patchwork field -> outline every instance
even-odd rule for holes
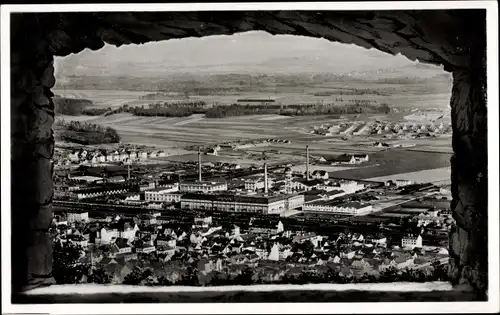
[[[197,144],[207,144],[241,140],[275,138],[292,139],[298,139],[321,138],[317,136],[303,135],[293,131],[310,122],[307,117],[284,117],[276,115],[235,117],[220,119],[207,119],[200,115],[194,115],[190,117],[139,117],[124,113],[105,117],[101,116],[94,117],[84,116],[66,116],[61,117],[68,120],[81,120],[115,128],[122,137],[123,142],[137,142],[141,138],[142,144],[151,144],[164,141],[163,146],[183,146]]]
[[[217,119],[209,119],[200,114],[187,117],[140,117],[123,113],[109,116],[71,116],[61,117],[68,120],[79,120],[112,127],[116,129],[120,135],[123,143],[153,146],[160,148],[181,148],[189,146],[205,146],[219,143],[273,138],[278,139],[290,140],[291,144],[276,144],[239,150],[222,150],[218,156],[204,156],[204,161],[219,161],[243,164],[282,163],[290,163],[302,165],[305,161],[305,146],[309,145],[312,161],[316,158],[334,156],[346,153],[369,154],[370,161],[360,166],[327,168],[330,176],[358,179],[369,179],[382,177],[407,173],[416,178],[443,178],[449,176],[444,173],[412,173],[432,169],[449,168],[451,153],[451,138],[444,138],[405,140],[384,140],[389,143],[416,144],[410,148],[399,148],[383,149],[370,146],[375,141],[383,140],[373,137],[360,137],[345,141],[337,137],[327,137],[304,133],[300,131],[313,123],[318,124],[331,122],[333,118],[328,116],[306,116],[290,117],[274,115],[246,116]],[[196,160],[196,155],[176,155],[167,157],[164,161],[177,161]]]
[[[245,98],[262,98],[266,99],[270,98],[275,99],[276,103],[285,105],[307,103],[346,103],[350,100],[372,100],[381,103],[386,103],[392,107],[446,108],[449,103],[450,93],[424,93],[420,91],[421,87],[405,86],[404,90],[396,91],[392,91],[383,95],[371,94],[349,95],[345,93],[350,88],[359,88],[364,89],[369,88],[366,83],[350,83],[349,88],[341,83],[326,86],[325,88],[309,87],[305,90],[278,92],[274,89],[262,92],[246,92],[222,95],[190,95],[189,99],[193,101],[201,100],[209,104],[220,104],[224,105],[236,103],[238,99]],[[117,107],[126,104],[137,106],[145,105],[156,102],[151,100],[142,100],[140,97],[153,92],[147,91],[98,90],[54,89],[53,92],[57,95],[69,98],[81,98],[90,100],[94,103],[96,107]],[[395,87],[390,85],[376,84],[373,88],[378,89],[393,88]],[[324,91],[328,90],[331,95],[315,95],[316,92]],[[171,97],[166,97],[164,101],[181,101]],[[417,92],[413,91],[413,87],[417,89]]]

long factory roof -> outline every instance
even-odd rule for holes
[[[242,195],[238,195],[225,193],[215,194],[189,193],[183,195],[182,199],[195,200],[204,200],[226,202],[256,203],[257,204],[267,204],[293,197],[297,196],[297,194],[263,195],[265,194]]]

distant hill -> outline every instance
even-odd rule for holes
[[[119,48],[108,45],[95,52],[87,49],[78,54],[56,59],[56,75],[62,79],[68,76],[113,76],[156,77],[182,73],[205,74],[224,74],[233,73],[256,74],[333,73],[341,75],[368,76],[388,75],[393,76],[430,77],[444,72],[441,67],[414,62],[401,55],[394,56],[374,49],[367,49],[357,46],[331,42],[323,39],[286,35],[274,36],[264,32],[248,32],[227,36],[212,36],[200,38],[188,38],[149,43],[142,45],[126,45]]]
[[[78,54],[56,59],[56,89],[170,92],[178,92],[195,95],[221,95],[258,92],[269,93],[304,93],[308,88],[311,93],[323,92],[329,89],[362,88],[377,90],[380,95],[411,93],[419,94],[450,93],[451,75],[438,66],[414,62],[401,55],[394,56],[377,50],[331,42],[323,39],[284,35],[275,36],[262,32],[248,32],[233,35],[178,39],[139,45],[127,45],[119,48],[108,45],[97,51],[86,50]]]

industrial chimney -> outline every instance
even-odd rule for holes
[[[264,193],[267,194],[268,194],[268,184],[267,167],[267,163],[264,163]]]
[[[201,150],[202,149],[198,148],[198,172],[199,174],[198,179],[200,183],[202,180],[202,173],[201,156]]]
[[[309,147],[310,146],[306,145],[306,178],[309,182],[310,179],[309,168]]]

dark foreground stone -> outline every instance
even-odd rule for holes
[[[122,293],[76,294],[32,295],[17,295],[12,297],[12,303],[17,304],[91,303],[218,303],[222,302],[229,303],[270,303],[281,302],[292,303],[345,302],[436,302],[463,301],[480,301],[473,292],[453,291],[407,292],[344,291],[315,291],[297,290],[295,291],[251,292],[238,291],[230,292],[182,292],[178,293],[164,292],[153,293],[149,292],[139,293]]]

